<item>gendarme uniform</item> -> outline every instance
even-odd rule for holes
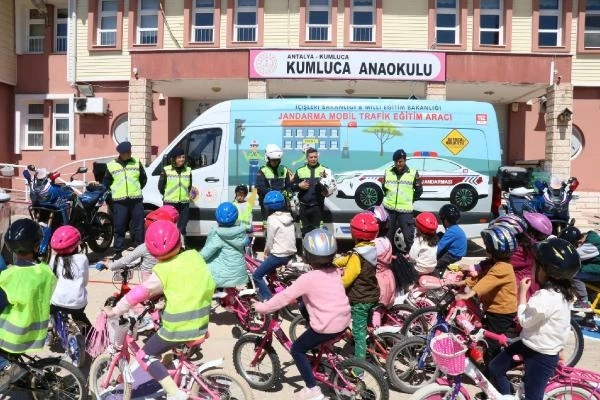
[[[112,160],[107,164],[107,168],[111,175],[113,180],[110,186],[111,194],[113,201],[116,201],[128,199],[142,199],[142,186],[140,180],[140,165],[137,159],[131,157],[124,165],[116,160]]]
[[[263,221],[266,221],[267,214],[263,206],[263,201],[264,197],[269,191],[274,190],[281,192],[288,201],[291,193],[291,187],[290,172],[288,168],[280,164],[275,171],[271,166],[267,164],[262,166],[257,174],[256,186],[259,197],[259,202],[263,216]]]
[[[405,172],[401,175],[396,172],[394,167],[385,170],[384,182],[383,187],[384,187],[385,197],[383,201],[383,205],[386,209],[401,212],[412,212],[413,210],[414,183],[417,176],[417,171],[409,169],[408,167],[405,168]]]
[[[180,168],[174,168],[169,165],[164,168],[166,178],[166,182],[164,191],[163,200],[166,203],[189,203],[189,191],[191,184],[191,168],[187,166]]]
[[[325,197],[322,193],[322,187],[320,184],[320,178],[324,175],[326,168],[319,163],[312,167],[308,163],[298,169],[293,177],[292,186],[293,190],[298,192],[299,210],[299,215],[300,219],[302,236],[314,229],[319,228],[322,224],[322,217]],[[304,180],[308,181],[310,185],[308,189],[303,189],[298,186]]]
[[[47,335],[48,323],[50,312],[50,301],[57,280],[50,267],[45,262],[30,266],[13,266],[0,274],[0,287],[5,293],[9,304],[0,312],[0,349],[12,353],[22,353],[28,351],[37,351],[42,349]]]
[[[176,342],[182,342],[195,340],[206,334],[209,322],[210,309],[215,283],[206,263],[196,250],[188,250],[166,261],[160,261],[153,269],[153,273],[161,280],[166,301],[166,306],[162,315],[162,325],[157,334],[164,340]]]

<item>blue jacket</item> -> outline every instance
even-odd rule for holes
[[[244,246],[248,227],[245,223],[230,227],[219,227],[211,229],[204,246],[199,254],[205,259],[217,287],[233,287],[247,284],[248,278],[244,256]]]
[[[453,225],[448,227],[437,245],[437,257],[438,259],[447,252],[455,258],[461,258],[467,255],[467,237],[463,230],[457,225]]]

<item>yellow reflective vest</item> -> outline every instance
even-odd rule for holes
[[[140,180],[140,165],[136,158],[130,158],[125,166],[122,165],[114,159],[106,165],[113,178],[113,182],[110,188],[113,200],[123,200],[129,198],[142,198],[142,190]]]
[[[189,202],[189,189],[191,181],[191,167],[184,167],[180,173],[170,165],[164,168],[166,179],[165,189],[163,197],[163,201],[169,203],[185,203]]]
[[[395,171],[393,168],[388,168],[385,172],[383,185],[385,193],[385,197],[383,201],[383,206],[388,209],[403,212],[412,212],[413,210],[414,183],[417,172],[416,170],[409,170],[400,176]]]

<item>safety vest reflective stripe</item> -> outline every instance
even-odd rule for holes
[[[210,307],[206,307],[201,309],[184,312],[178,313],[171,313],[164,311],[161,318],[163,322],[183,322],[192,319],[197,318],[201,318],[210,314]]]
[[[396,173],[390,169],[386,169],[384,179],[383,185],[386,190],[386,195],[383,201],[383,206],[387,209],[404,212],[413,212],[413,200],[414,190],[413,186],[416,175],[416,170],[410,170],[398,177]]]
[[[11,334],[18,335],[23,335],[35,330],[47,329],[49,320],[47,320],[40,322],[34,322],[24,327],[17,326],[11,323],[3,318],[0,318],[0,330],[3,330]]]
[[[140,181],[139,163],[135,158],[131,158],[124,167],[115,160],[108,163],[107,167],[113,178],[113,182],[110,187],[113,200],[120,200],[128,198],[142,198],[142,191]]]
[[[286,167],[280,166],[277,168],[277,176],[275,176],[272,169],[267,167],[268,166],[264,166],[260,168],[266,179],[270,180],[271,179],[279,178],[280,179],[285,178],[288,173],[288,171]]]
[[[8,352],[15,353],[22,353],[26,351],[41,350],[44,346],[46,336],[42,337],[44,338],[34,340],[19,344],[10,343],[0,338],[0,348]],[[46,329],[46,335],[47,333],[47,326]]]
[[[157,332],[159,336],[165,340],[174,341],[188,341],[195,340],[205,335],[208,329],[208,324],[197,329],[193,329],[188,331],[178,331],[174,332],[172,331],[168,331],[161,327]]]
[[[165,192],[163,198],[164,201],[169,202],[188,202],[189,200],[188,190],[191,179],[191,170],[189,167],[185,167],[179,174],[171,165],[164,168],[166,176],[166,181]]]
[[[299,179],[307,179],[311,178],[311,173],[312,169],[307,166],[303,166],[305,167],[302,167],[297,170],[297,174]],[[322,175],[326,168],[321,165],[320,165],[316,168],[314,168],[314,175],[313,177],[317,179],[321,178]]]

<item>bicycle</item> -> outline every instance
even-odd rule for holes
[[[316,380],[332,389],[337,399],[366,399],[389,400],[389,390],[382,371],[361,359],[344,357],[334,348],[334,344],[342,339],[343,333],[337,337],[323,344],[308,354]],[[284,332],[281,326],[281,319],[276,312],[270,318],[267,330],[263,336],[252,334],[246,334],[239,338],[233,349],[233,362],[236,370],[252,388],[260,390],[272,390],[282,377],[281,363],[273,345],[273,335],[282,345],[289,352],[292,345],[291,341]],[[354,374],[353,370],[363,371],[358,376]],[[246,350],[249,345],[250,351],[246,355]]]
[[[50,315],[52,329],[48,333],[48,337],[47,342],[51,345],[55,339],[58,339],[63,350],[68,356],[74,366],[80,368],[85,364],[86,358],[86,349],[85,338],[82,332],[82,324],[75,320],[69,315],[62,311],[56,311]]]

